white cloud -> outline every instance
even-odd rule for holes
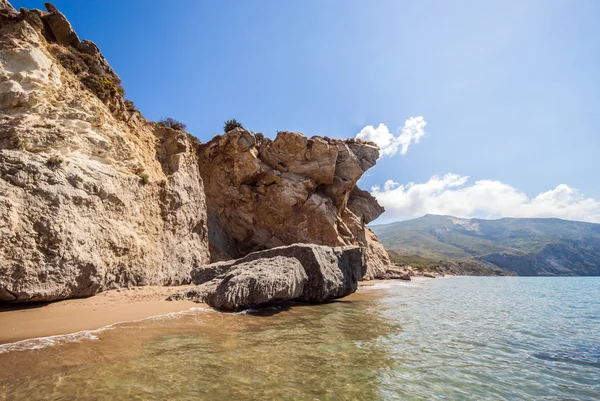
[[[364,127],[356,136],[357,139],[365,140],[374,142],[381,148],[381,156],[394,156],[399,152],[403,155],[407,154],[408,149],[411,144],[418,144],[421,138],[425,133],[424,129],[427,123],[422,116],[408,118],[400,131],[399,135],[395,136],[391,133],[386,125],[381,123],[377,128],[371,125]]]
[[[425,214],[440,214],[464,217],[498,218],[503,217],[554,217],[572,220],[595,222],[600,222],[600,201],[585,197],[575,189],[563,184],[558,185],[555,189],[543,192],[532,198],[512,187],[499,181],[483,180],[467,185],[468,177],[454,174],[447,174],[442,177],[434,176],[424,183],[409,183],[403,186],[389,179],[382,188],[374,185],[371,193],[387,211],[381,218],[387,222],[421,216]]]

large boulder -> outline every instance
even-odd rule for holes
[[[196,266],[191,270],[191,280],[193,284],[199,285],[210,281],[222,275],[227,273],[232,270],[238,261],[236,260],[231,260],[229,261],[224,261],[212,263],[212,264]]]
[[[317,136],[310,138],[296,132],[279,132],[275,141],[237,127],[226,134],[218,136],[197,149],[207,200],[209,238],[212,261],[239,258],[256,251],[298,243],[310,243],[328,246],[359,246],[369,248],[366,279],[373,278],[384,272],[389,260],[383,246],[376,247],[377,238],[366,229],[366,224],[379,216],[384,210],[371,195],[356,188],[356,184],[363,174],[376,163],[379,153],[377,146],[368,142],[332,139]]]
[[[408,269],[390,268],[386,270],[386,272],[379,278],[384,279],[397,279],[410,281],[411,279],[411,273]]]
[[[298,260],[294,258],[277,256],[271,258],[249,261],[236,264],[227,272],[187,292],[184,296],[197,302],[204,302],[215,308],[223,310],[234,311],[251,308],[267,304],[300,298],[308,280],[305,270]]]
[[[321,302],[331,299],[344,297],[356,291],[359,280],[365,275],[366,267],[366,254],[364,248],[352,246],[340,247],[329,247],[310,244],[294,244],[294,245],[279,247],[253,253],[234,261],[220,262],[205,266],[198,266],[191,271],[192,279],[195,284],[201,284],[216,277],[221,278],[230,271],[237,269],[238,265],[253,261],[267,260],[276,257],[294,258],[299,261],[306,273],[308,281],[302,293],[297,299],[308,302]]]

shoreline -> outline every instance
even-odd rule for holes
[[[193,308],[208,308],[208,306],[190,301],[165,301],[168,296],[180,290],[193,287],[189,286],[167,287],[150,286],[106,291],[87,298],[71,299],[47,303],[24,304],[0,306],[0,345],[38,338],[72,334],[84,331],[92,331],[116,324],[146,319],[171,313],[187,311]]]
[[[87,298],[71,299],[45,303],[23,304],[0,306],[0,345],[4,345],[28,340],[93,331],[117,324],[132,322],[174,313],[187,311],[193,308],[210,308],[208,305],[185,300],[177,301],[166,301],[167,297],[173,293],[194,287],[193,285],[171,287],[151,286],[112,290],[102,292]],[[360,289],[374,286],[384,283],[410,283],[410,281],[396,280],[371,280],[360,282],[356,292],[338,300],[350,302],[381,296]],[[413,281],[431,280],[423,277],[412,277]]]

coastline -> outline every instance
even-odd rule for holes
[[[84,331],[90,331],[117,324],[145,319],[189,310],[193,308],[210,308],[205,304],[201,304],[190,301],[165,301],[169,295],[193,287],[193,285],[173,287],[151,286],[106,291],[87,298],[73,299],[44,303],[10,305],[0,306],[0,345],[31,339],[72,334]],[[385,295],[374,291],[365,291],[365,289],[385,283],[410,283],[402,280],[372,280],[359,282],[359,287],[355,293],[335,301],[342,302],[357,302],[380,297]],[[430,280],[429,278],[413,277],[413,281]]]
[[[208,308],[206,304],[200,304],[189,301],[165,301],[168,296],[179,290],[183,290],[192,286],[171,287],[149,286],[106,291],[88,298],[72,299],[48,303],[9,305],[0,307],[0,344],[12,343],[29,339],[70,334],[82,331],[98,329],[119,323],[144,319],[176,312],[180,312],[195,308]]]

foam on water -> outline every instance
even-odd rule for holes
[[[360,287],[360,290],[375,290],[388,289],[398,287],[417,287],[423,285],[423,283],[419,282],[400,280],[393,281],[388,281]]]

